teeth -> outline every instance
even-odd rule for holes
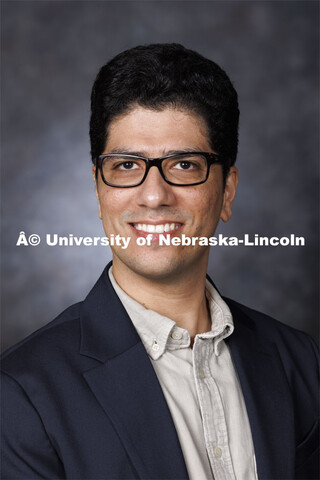
[[[167,223],[165,224],[154,225],[150,224],[134,224],[134,226],[137,230],[142,231],[149,233],[162,233],[171,231],[176,229],[180,227],[181,224],[171,223],[172,224]]]

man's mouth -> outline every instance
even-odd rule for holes
[[[143,233],[155,233],[160,234],[165,233],[169,233],[173,232],[181,227],[183,225],[180,223],[169,223],[157,224],[135,223],[130,224],[137,230]]]

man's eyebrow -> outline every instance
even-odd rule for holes
[[[138,156],[149,158],[153,158],[154,157],[149,157],[145,151],[136,151],[131,149],[127,147],[116,147],[114,148],[105,154],[122,154]],[[167,150],[163,150],[161,154],[161,157],[171,155],[183,153],[190,153],[202,151],[199,147],[187,147],[185,148],[173,149]]]

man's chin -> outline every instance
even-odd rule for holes
[[[114,253],[114,260],[115,268],[122,270],[122,272],[127,272],[130,276],[130,272],[141,277],[151,280],[161,282],[170,282],[170,280],[176,279],[182,275],[187,266],[181,257],[168,255],[160,254],[160,252],[144,255],[135,256],[123,255],[118,255]]]

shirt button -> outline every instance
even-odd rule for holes
[[[159,347],[160,349],[159,344],[155,341],[154,341],[152,346],[152,350],[155,351],[159,351]]]
[[[182,337],[182,333],[177,330],[173,330],[171,333],[171,337],[175,340],[180,340]]]
[[[214,455],[216,458],[220,458],[222,455],[222,449],[218,446],[217,445],[214,449]]]
[[[201,379],[204,379],[205,377],[204,371],[201,369],[199,369],[199,375]]]

